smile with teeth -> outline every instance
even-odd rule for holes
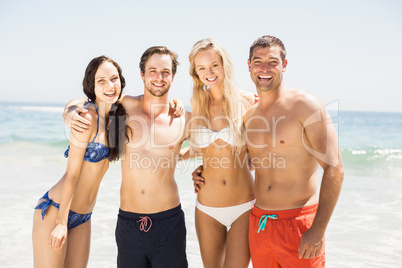
[[[151,84],[157,87],[163,87],[164,85],[165,84],[161,84],[153,83]]]
[[[113,92],[109,93],[105,93],[103,94],[109,97],[111,97],[115,96],[116,92]]]
[[[262,81],[268,81],[273,77],[271,76],[258,76],[259,80]]]
[[[215,78],[207,78],[205,79],[209,82],[213,82],[216,81],[217,77],[213,77]]]

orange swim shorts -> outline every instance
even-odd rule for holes
[[[322,251],[321,255],[312,259],[298,259],[299,252],[298,252],[301,236],[311,227],[317,210],[318,204],[310,206],[296,209],[277,211],[268,211],[260,209],[255,206],[250,214],[249,229],[249,243],[253,268],[290,267],[325,267],[325,250]]]

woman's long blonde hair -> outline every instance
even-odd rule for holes
[[[189,55],[190,67],[190,74],[193,79],[192,115],[193,119],[190,126],[192,130],[206,125],[206,121],[212,120],[209,110],[209,106],[212,99],[210,91],[206,89],[204,84],[197,75],[195,67],[195,57],[200,51],[211,50],[215,52],[220,56],[222,63],[225,77],[224,78],[222,88],[222,106],[224,114],[228,119],[230,131],[230,135],[233,135],[234,145],[231,145],[232,150],[237,153],[239,153],[243,144],[241,132],[242,116],[241,107],[243,107],[244,102],[237,87],[236,87],[233,75],[233,65],[227,52],[219,42],[211,38],[206,38],[195,43]],[[195,132],[190,132],[190,140],[194,141]]]

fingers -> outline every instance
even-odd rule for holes
[[[200,165],[200,166],[196,168],[192,174],[193,178],[196,174],[200,175],[202,173],[203,169],[203,165]]]
[[[309,245],[303,244],[305,245],[300,245],[299,250],[299,259],[303,259],[301,258],[308,259],[312,259],[319,256],[321,252],[321,248],[319,244],[320,243],[317,243],[313,245]]]
[[[172,99],[174,100],[170,100],[169,103],[170,108],[172,108],[174,110],[173,115],[177,117],[181,117],[184,113],[185,112],[183,102],[181,100],[177,99]]]
[[[255,105],[258,101],[259,103],[259,98],[258,94],[254,93],[254,103]]]
[[[55,235],[51,234],[49,238],[49,245],[53,250],[58,251],[64,246],[65,240],[64,236],[60,237],[56,237]]]
[[[201,175],[203,168],[203,167],[201,164],[197,169],[196,168],[192,174],[192,178],[194,187],[194,192],[197,193],[201,190],[201,186],[204,185],[205,185],[205,181],[203,177]]]
[[[84,118],[84,117],[88,111],[84,109],[80,108],[82,109],[78,109],[76,114],[73,116],[71,124],[72,124],[71,128],[80,133],[82,133],[89,130],[91,123],[90,121]]]

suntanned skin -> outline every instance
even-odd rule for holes
[[[260,99],[259,103],[247,112],[244,118],[244,124],[246,131],[246,140],[251,162],[255,168],[255,186],[254,191],[257,207],[266,210],[284,210],[298,208],[319,203],[315,219],[311,228],[302,236],[299,249],[299,258],[312,258],[319,255],[323,247],[325,231],[339,196],[343,179],[343,167],[334,126],[322,103],[315,97],[298,90],[286,87],[282,82],[282,76],[286,69],[287,61],[283,62],[280,56],[280,47],[274,46],[265,48],[258,46],[253,49],[252,57],[248,62],[251,77],[256,86]],[[317,192],[317,170],[319,164],[324,170],[320,193]]]
[[[168,96],[167,92],[173,79],[172,68],[172,62],[169,55],[161,54],[155,54],[146,62],[145,73],[140,73],[144,83],[144,95],[139,97],[125,97],[122,103],[129,117],[128,124],[133,130],[133,134],[126,146],[125,154],[121,161],[122,167],[122,178],[120,206],[122,210],[139,213],[154,213],[167,210],[178,206],[180,202],[177,185],[174,179],[174,172],[180,151],[181,145],[185,137],[185,122],[190,117],[189,113],[181,117],[175,117],[169,111]]]
[[[94,85],[95,101],[97,112],[94,103],[85,104],[86,120],[92,124],[88,131],[82,132],[72,129],[69,140],[70,145],[67,169],[63,176],[49,191],[48,195],[51,200],[61,205],[59,209],[52,206],[48,207],[45,218],[42,220],[41,210],[35,209],[33,221],[33,231],[32,235],[34,255],[34,267],[87,267],[90,248],[91,220],[67,231],[68,214],[70,210],[82,214],[93,212],[100,183],[109,166],[109,161],[104,159],[96,163],[84,161],[84,157],[88,143],[96,137],[95,142],[108,146],[105,128],[105,115],[110,111],[111,105],[117,101],[121,91],[121,85],[118,71],[112,63],[104,62],[98,68],[95,75]],[[42,203],[45,199],[40,199],[38,204]]]
[[[177,185],[174,179],[174,173],[180,150],[184,138],[185,122],[189,115],[188,113],[180,118],[175,118],[168,113],[169,109],[167,105],[167,96],[160,101],[150,94],[145,93],[145,95],[138,97],[124,97],[123,104],[129,116],[129,120],[128,125],[133,129],[133,135],[126,147],[125,154],[121,161],[122,169],[121,201],[120,206],[122,210],[139,213],[154,213],[167,210],[178,206],[180,202]],[[155,106],[155,110],[150,108]]]

